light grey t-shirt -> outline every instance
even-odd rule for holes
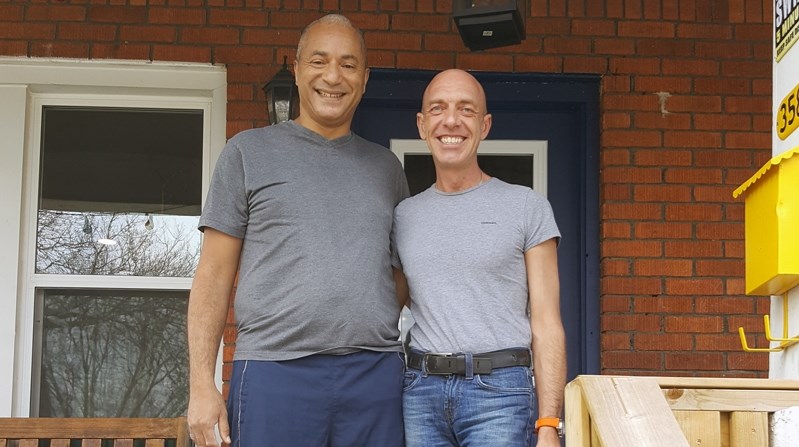
[[[470,189],[455,193],[444,193],[432,187],[400,203],[395,211],[394,241],[398,256],[394,259],[395,266],[402,268],[408,280],[411,294],[411,312],[416,323],[410,330],[412,348],[432,352],[465,352],[478,353],[517,347],[530,347],[531,329],[527,311],[529,298],[524,253],[531,248],[547,240],[560,237],[549,202],[530,188],[511,184],[492,178],[487,182]]]
[[[240,133],[229,141],[217,163],[199,225],[201,229],[210,227],[243,240],[238,283],[234,304],[238,331],[235,360],[287,360],[318,353],[340,354],[362,349],[381,351],[401,351],[397,324],[399,312],[391,270],[390,234],[394,206],[408,195],[407,183],[399,161],[389,150],[352,134],[331,141],[291,121]]]

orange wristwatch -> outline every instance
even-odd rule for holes
[[[560,418],[554,417],[544,417],[536,420],[535,425],[535,429],[536,435],[540,427],[552,427],[556,429],[559,437],[562,438],[563,436],[563,422]]]

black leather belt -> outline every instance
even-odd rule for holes
[[[466,354],[434,354],[411,351],[408,356],[407,367],[418,370],[423,370],[430,374],[447,374],[466,375]],[[490,374],[493,369],[516,366],[531,366],[531,358],[529,349],[510,349],[476,354],[472,355],[472,368],[473,374]]]

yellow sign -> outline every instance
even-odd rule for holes
[[[785,140],[789,135],[799,127],[799,84],[796,85],[780,103],[777,111],[776,124],[776,128],[778,136],[781,140]]]
[[[791,48],[796,41],[799,40],[799,0],[775,0],[775,14],[774,21],[776,60],[779,62],[782,58]]]

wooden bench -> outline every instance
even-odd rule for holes
[[[177,447],[191,447],[185,416],[175,418],[0,418],[0,447],[15,445],[19,447],[38,447],[40,440],[50,440],[49,447],[73,447],[78,440],[81,447],[99,447],[103,445],[112,445],[116,447],[133,447],[134,443],[148,447],[163,447],[168,444]]]

